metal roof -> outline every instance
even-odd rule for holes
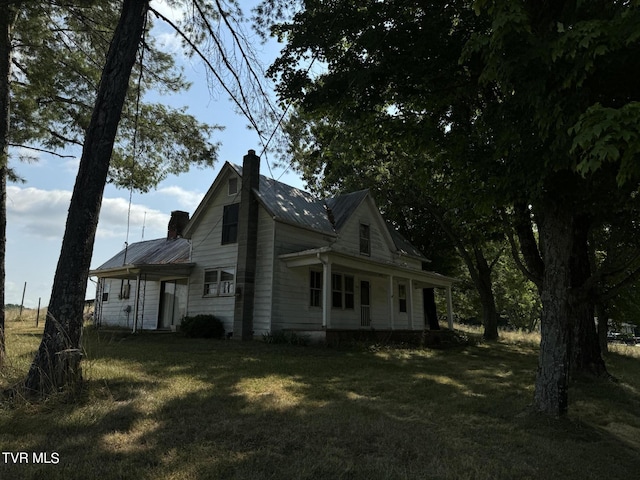
[[[163,238],[133,243],[103,264],[95,270],[105,270],[126,266],[180,264],[189,262],[190,258],[190,244],[189,240],[182,238],[171,239]]]
[[[261,175],[259,189],[254,192],[263,205],[275,218],[284,222],[308,228],[325,233],[330,233],[334,234],[340,231],[350,217],[369,194],[369,189],[340,195],[324,200],[317,199],[309,193]],[[406,239],[391,225],[384,222],[399,253],[421,258],[425,258],[423,254]],[[242,167],[232,163],[228,164],[242,177]]]
[[[421,258],[426,259],[422,253],[415,247],[401,234],[388,222],[386,222],[387,228],[390,233],[394,243],[399,252],[408,255]]]
[[[335,229],[339,231],[347,221],[351,215],[366,197],[369,193],[368,189],[341,195],[326,200],[326,205],[330,212],[333,218],[333,222]]]
[[[273,216],[282,221],[306,227],[326,233],[335,233],[334,227],[330,221],[324,201],[314,198],[311,194],[271,179],[261,176],[259,190],[255,192],[265,207]]]

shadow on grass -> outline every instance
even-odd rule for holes
[[[87,387],[80,403],[20,408],[3,417],[0,438],[3,449],[58,452],[59,465],[0,465],[0,478],[37,478],[45,472],[48,478],[173,478],[184,479],[217,478],[351,478],[355,479],[390,478],[622,478],[639,465],[640,449],[594,419],[604,418],[602,409],[610,407],[607,419],[638,421],[638,412],[619,413],[639,402],[636,388],[617,385],[614,400],[607,397],[603,387],[578,384],[572,403],[580,415],[561,422],[524,414],[532,397],[537,355],[535,347],[492,344],[451,351],[402,350],[393,348],[348,350],[185,339],[178,336],[92,334],[87,336]]]

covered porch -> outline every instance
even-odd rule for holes
[[[89,274],[98,278],[96,295],[95,320],[98,325],[109,326],[115,324],[111,317],[118,316],[121,311],[126,312],[128,319],[131,314],[131,321],[127,320],[127,326],[134,332],[143,329],[169,330],[178,325],[186,310],[187,291],[189,275],[194,265],[190,263],[177,264],[136,265],[132,264],[112,268],[93,270]]]
[[[364,256],[358,256],[334,250],[330,246],[281,255],[278,258],[290,269],[310,269],[310,297],[317,296],[317,306],[321,308],[322,328],[327,332],[357,330],[401,332],[420,332],[426,329],[426,310],[423,301],[423,289],[439,289],[444,291],[446,302],[446,316],[449,329],[453,328],[453,307],[451,287],[455,279],[432,272],[425,271],[410,267],[401,257],[395,262],[383,262]],[[317,286],[314,293],[314,280]],[[336,302],[341,307],[336,309]],[[346,313],[345,307],[351,310]]]

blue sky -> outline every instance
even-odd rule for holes
[[[80,148],[68,151],[75,158],[60,158],[45,154],[37,155],[38,161],[33,163],[20,163],[12,160],[12,165],[19,175],[27,181],[23,184],[9,184],[7,198],[7,242],[5,294],[6,303],[20,304],[26,281],[25,306],[35,308],[40,297],[43,308],[47,305],[61,245],[67,213],[81,152]],[[225,130],[214,133],[213,140],[221,142],[218,161],[214,168],[204,169],[195,168],[183,175],[170,177],[163,181],[156,190],[143,194],[134,192],[132,196],[129,233],[129,243],[140,241],[144,236],[146,240],[165,236],[170,212],[176,210],[194,211],[226,160],[240,164],[248,149],[262,150],[257,134],[247,128],[248,122],[235,112],[224,94],[212,96],[206,80],[205,69],[195,60],[191,61],[183,58],[185,73],[194,84],[187,93],[165,99],[173,105],[187,106],[189,112],[203,122],[225,126]],[[106,185],[91,267],[99,266],[123,248],[127,237],[127,220],[129,208],[129,192]],[[272,168],[273,176],[290,185],[302,187],[302,183],[295,171]],[[256,49],[266,65],[277,55],[277,45],[262,46],[256,43]],[[261,174],[270,175],[263,155]],[[166,35],[167,47],[171,48],[172,37],[160,31],[155,34]],[[95,293],[90,282],[86,298],[93,298]],[[152,2],[157,9],[169,8]]]

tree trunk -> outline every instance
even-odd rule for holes
[[[483,313],[483,325],[484,329],[483,338],[486,340],[493,341],[498,339],[498,332],[497,328],[498,322],[498,315],[492,286],[491,273],[492,268],[488,263],[483,253],[480,248],[474,246],[476,276],[474,279],[475,286],[479,294]]]
[[[461,236],[456,235],[451,225],[445,221],[438,208],[434,204],[427,203],[427,208],[445,233],[450,239],[465,263],[475,287],[479,294],[483,312],[483,320],[484,332],[483,337],[487,340],[495,340],[498,338],[497,323],[497,310],[493,293],[493,287],[491,277],[491,273],[493,265],[489,265],[481,249],[477,244],[473,244],[471,248],[474,255],[472,256]]]
[[[588,238],[590,226],[590,221],[588,217],[582,215],[575,218],[573,232],[573,249],[571,261],[571,318],[570,322],[573,326],[574,331],[570,350],[571,354],[570,361],[570,372],[572,376],[576,374],[586,374],[601,377],[609,377],[601,352],[599,341],[595,326],[594,303],[595,292],[585,290],[584,286],[591,275],[591,265],[588,244]]]
[[[573,219],[570,207],[561,201],[545,201],[539,223],[540,243],[542,247],[542,258],[545,266],[541,294],[542,307],[541,326],[541,341],[538,367],[535,385],[534,402],[535,409],[548,415],[559,416],[566,414],[568,406],[569,364],[568,344],[571,337],[569,292],[571,283],[570,267],[572,251],[572,229]]]
[[[608,343],[607,339],[608,331],[608,320],[609,316],[606,301],[597,300],[595,305],[596,313],[598,319],[597,328],[598,339],[600,345],[601,353],[608,353]]]
[[[519,241],[520,249],[526,265],[526,269],[522,269],[525,276],[536,285],[539,294],[541,293],[543,274],[544,276],[544,263],[541,258],[538,243],[536,240],[533,228],[531,215],[527,203],[515,203],[514,208],[513,225]],[[517,252],[513,251],[514,257],[519,265]]]
[[[46,394],[68,387],[75,388],[81,382],[80,353],[84,298],[100,209],[115,137],[138,47],[142,36],[149,0],[125,0],[119,20],[106,59],[91,120],[86,133],[84,145],[70,206],[60,255],[54,279],[43,337],[25,382],[26,391],[33,393]]]
[[[0,367],[3,366],[6,353],[5,334],[5,268],[6,246],[6,198],[8,163],[8,154],[10,119],[10,86],[11,64],[11,33],[13,20],[15,16],[11,6],[4,1],[0,6]]]

